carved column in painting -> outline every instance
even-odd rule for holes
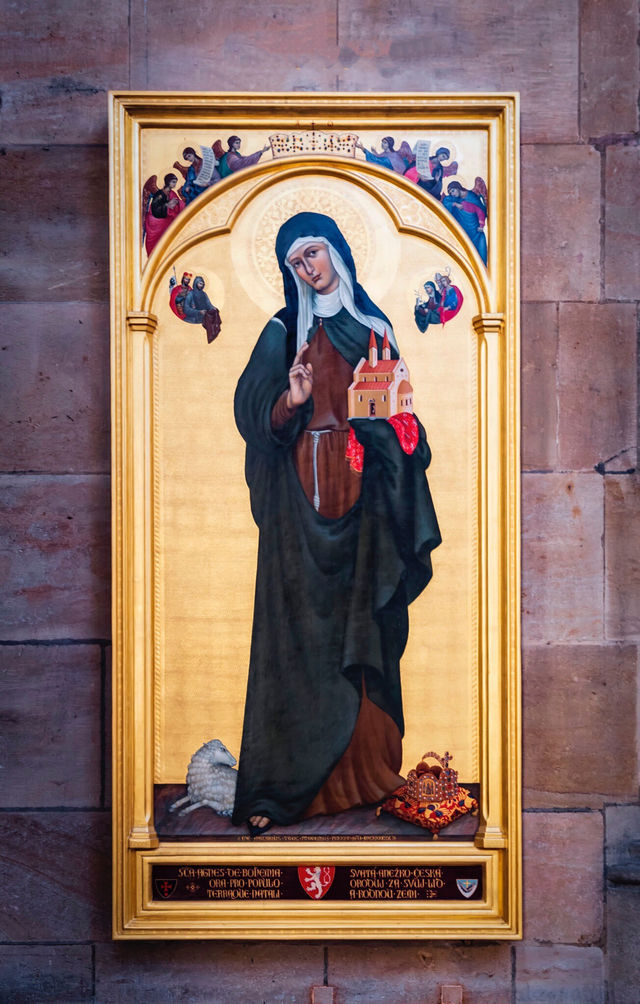
[[[125,709],[126,731],[125,741],[133,752],[132,765],[133,800],[128,841],[130,849],[151,849],[159,846],[153,820],[153,675],[152,670],[153,648],[153,588],[152,549],[153,519],[152,489],[152,338],[157,326],[157,318],[148,312],[128,312],[127,317],[127,371],[129,378],[127,389],[126,412],[128,434],[126,456],[126,491],[125,504],[129,511],[128,525],[132,527],[132,532],[124,544],[128,558],[127,566],[131,571],[124,588],[131,591],[130,605],[133,615],[125,627],[125,690],[127,705]]]
[[[505,559],[501,543],[504,539],[504,457],[505,443],[504,420],[504,315],[484,313],[473,318],[473,325],[479,340],[479,371],[478,378],[479,410],[479,517],[480,573],[484,588],[480,590],[479,646],[480,737],[481,822],[475,840],[477,846],[487,849],[506,848],[506,809],[503,792],[504,746],[505,742],[503,724],[507,717],[507,710],[503,705],[507,698],[505,652],[501,640],[504,636],[503,623],[506,616]]]

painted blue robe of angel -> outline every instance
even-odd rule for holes
[[[368,162],[379,164],[400,174],[404,175],[407,170],[415,161],[415,157],[408,143],[403,141],[398,151],[395,150],[395,142],[393,137],[387,136],[381,140],[382,151],[379,155],[373,147],[368,151],[360,141],[355,144],[363,153]]]
[[[451,213],[469,237],[476,248],[484,264],[487,265],[487,242],[484,228],[487,213],[486,188],[482,179],[477,178],[473,191],[466,189],[458,182],[451,182],[443,199],[443,204]]]
[[[217,169],[218,162],[211,147],[200,147],[202,156],[198,155],[193,147],[186,147],[183,151],[182,157],[187,161],[188,168],[177,162],[173,166],[180,171],[186,181],[179,192],[187,205],[219,180],[221,176]]]

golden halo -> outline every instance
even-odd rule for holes
[[[449,163],[456,162],[461,163],[461,156],[457,149],[456,143],[449,138],[442,136],[437,136],[433,137],[430,137],[431,141],[430,157],[434,157],[438,148],[443,147],[450,150],[450,156],[445,166]]]
[[[372,250],[368,232],[360,213],[348,199],[324,188],[305,187],[300,190],[290,190],[275,197],[264,209],[255,224],[255,238],[251,243],[253,264],[276,295],[282,295],[282,277],[275,254],[275,244],[277,233],[284,222],[301,211],[322,213],[333,218],[350,246],[357,269],[359,281],[367,274],[370,264]]]

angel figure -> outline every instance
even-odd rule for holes
[[[175,174],[170,173],[164,176],[163,187],[158,189],[157,175],[151,176],[144,185],[142,196],[142,237],[147,254],[150,255],[153,249],[171,223],[183,208],[184,204],[175,189],[179,180]]]
[[[443,178],[457,174],[458,166],[456,160],[448,164],[443,163],[450,159],[451,154],[449,149],[445,147],[438,148],[434,156],[429,156],[430,141],[419,141],[416,145],[414,164],[406,171],[406,177],[428,192],[436,199],[441,200],[443,187]]]
[[[185,183],[180,191],[184,200],[187,205],[222,177],[217,169],[218,163],[213,148],[200,146],[201,156],[198,155],[193,147],[186,147],[183,151],[182,156],[187,162],[187,167],[176,161],[173,166],[180,172],[185,180]]]
[[[257,164],[264,153],[271,148],[268,142],[262,149],[252,154],[245,156],[240,153],[241,138],[235,135],[228,137],[227,143],[228,149],[224,151],[221,140],[217,140],[212,147],[219,162],[219,173],[222,178],[239,170]]]
[[[485,265],[487,264],[487,242],[484,230],[487,213],[487,188],[483,178],[477,177],[472,191],[467,189],[459,182],[453,182],[449,184],[446,195],[442,200],[444,205],[454,217],[469,237]]]
[[[382,150],[379,154],[373,146],[368,151],[359,140],[355,145],[363,152],[367,162],[376,163],[403,175],[416,159],[408,143],[403,141],[398,151],[395,150],[395,142],[393,137],[387,136],[382,138],[381,144]]]

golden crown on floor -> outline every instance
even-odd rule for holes
[[[406,784],[406,793],[410,801],[438,803],[457,798],[459,793],[458,772],[448,765],[453,758],[451,754],[446,751],[442,757],[432,751],[423,755],[422,759],[415,768],[408,772]],[[430,758],[437,760],[439,765],[430,765],[426,762]]]
[[[432,751],[425,754],[416,767],[408,772],[407,781],[383,801],[376,813],[384,811],[413,824],[432,831],[434,840],[441,830],[460,817],[469,813],[476,816],[478,809],[478,802],[467,789],[458,784],[458,772],[449,766],[453,755],[446,751],[442,757]],[[428,764],[428,759],[434,759],[438,763]]]

